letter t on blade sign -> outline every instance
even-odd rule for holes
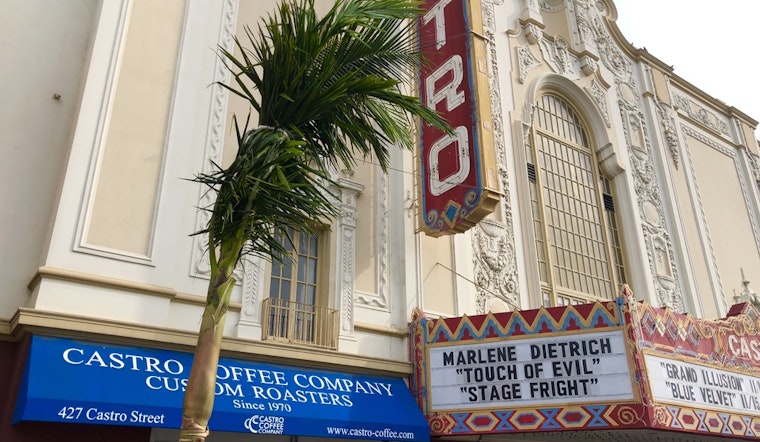
[[[428,11],[418,19],[419,46],[427,61],[421,65],[419,76],[420,95],[423,102],[447,119],[454,131],[451,135],[425,124],[421,127],[419,162],[420,160],[421,218],[423,231],[431,237],[464,232],[494,210],[499,200],[497,169],[494,150],[494,139],[490,101],[488,69],[480,0],[425,0],[423,7]]]

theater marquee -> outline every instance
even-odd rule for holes
[[[459,437],[465,439],[497,434],[526,436],[536,432],[547,440],[592,439],[589,432],[598,432],[598,440],[695,440],[696,435],[733,440],[760,440],[760,312],[748,303],[734,305],[726,318],[715,320],[700,319],[636,301],[627,289],[619,299],[595,303],[451,318],[428,319],[417,310],[412,323],[412,390],[429,422],[432,438]]]
[[[437,236],[465,231],[494,210],[499,198],[489,92],[486,48],[483,36],[482,15],[479,0],[426,0],[423,7],[428,11],[418,22],[420,48],[429,62],[422,65],[419,76],[420,95],[423,101],[449,121],[454,133],[449,135],[424,123],[421,129],[420,178],[423,229],[428,235]]]
[[[431,410],[436,411],[448,409],[531,406],[563,403],[626,400],[634,399],[622,331],[538,338],[508,340],[475,344],[433,347],[429,351],[431,403]]]

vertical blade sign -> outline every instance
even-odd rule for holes
[[[423,231],[431,237],[464,232],[494,210],[499,198],[489,93],[486,46],[483,37],[482,13],[479,0],[425,0],[424,7],[427,12],[418,19],[419,48],[426,58],[420,69],[419,84],[421,100],[449,121],[454,131],[451,135],[425,124],[421,130],[420,171]]]

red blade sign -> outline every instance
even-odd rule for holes
[[[464,232],[494,210],[499,198],[489,93],[486,46],[483,37],[482,13],[479,0],[426,0],[423,7],[428,11],[418,19],[419,44],[427,62],[422,64],[419,75],[419,86],[422,101],[449,121],[455,132],[450,135],[424,123],[421,131],[420,171],[423,231],[431,236]]]

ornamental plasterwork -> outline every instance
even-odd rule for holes
[[[340,188],[334,192],[339,198],[337,204],[340,214],[337,220],[337,225],[336,229],[338,237],[337,249],[339,262],[337,266],[336,291],[339,295],[339,305],[335,308],[340,310],[341,319],[340,326],[342,334],[353,334],[354,311],[355,273],[356,246],[355,233],[358,217],[356,206],[356,198],[363,189],[362,185],[341,177],[338,181]]]
[[[260,301],[259,297],[263,289],[261,282],[263,277],[264,267],[264,260],[260,257],[246,257],[242,260],[244,273],[242,288],[242,308],[240,314],[240,323],[256,323],[260,322]]]
[[[483,13],[484,29],[489,57],[488,61],[490,69],[489,84],[495,151],[502,195],[501,204],[497,205],[500,215],[500,222],[486,220],[479,223],[473,230],[473,254],[474,274],[477,278],[476,293],[476,302],[479,313],[485,313],[486,300],[492,297],[493,287],[497,288],[496,292],[502,299],[511,301],[514,306],[518,300],[519,286],[517,276],[513,219],[511,208],[511,197],[509,191],[509,176],[506,161],[507,149],[504,137],[504,131],[500,92],[497,52],[493,42],[495,38],[495,23],[494,6],[502,4],[502,0],[484,0],[482,9]],[[488,262],[496,262],[497,266],[489,265]]]
[[[712,263],[713,269],[718,270],[718,266],[717,261],[712,244],[713,243],[707,221],[701,196],[696,199],[696,203],[699,210],[699,215],[702,221],[703,230]],[[680,125],[684,134],[694,137],[706,144],[710,145],[710,141],[701,134],[684,125]],[[692,177],[696,177],[696,172],[693,161],[688,149],[684,149],[684,157],[685,167],[687,167]],[[698,196],[701,195],[698,179],[693,179],[693,185]],[[719,293],[723,294],[722,281],[718,280]],[[724,295],[719,297],[723,300],[723,308],[727,309]],[[715,143],[710,147],[718,147]],[[724,153],[730,156],[729,152],[724,151]],[[753,231],[755,229],[753,222]]]
[[[647,247],[650,269],[654,277],[656,296],[659,304],[679,312],[684,311],[684,304],[678,280],[674,254],[664,218],[660,193],[651,155],[651,150],[646,133],[646,124],[642,114],[636,110],[629,107],[620,100],[624,123],[623,126],[628,144],[634,180],[634,185],[642,223],[642,231]],[[633,141],[638,139],[642,141],[641,145]]]
[[[487,304],[491,297],[496,297],[511,305],[517,305],[516,285],[515,274],[516,276],[514,245],[509,242],[505,224],[483,219],[478,225],[478,228],[474,230],[473,237],[476,252],[475,257],[476,268],[475,279],[478,288],[477,295],[477,307],[479,312],[485,312]]]
[[[338,281],[341,307],[340,309],[341,319],[341,330],[349,333],[353,333],[354,301],[354,282],[353,277],[355,273],[354,264],[355,255],[350,251],[355,250],[355,230],[344,230],[341,233],[340,267],[340,277]]]
[[[539,3],[539,5],[542,11],[549,12],[558,12],[563,8],[564,2],[563,0],[544,0]]]
[[[376,197],[378,206],[376,211],[377,223],[377,228],[375,232],[377,252],[377,293],[356,292],[356,303],[373,308],[379,308],[385,310],[389,309],[388,297],[389,283],[389,248],[390,224],[388,215],[390,211],[389,206],[389,181],[387,173],[385,173],[378,167],[376,167],[377,185]]]
[[[591,15],[588,11],[589,8],[593,7],[588,0],[576,0],[575,2],[576,20],[579,32],[581,45],[586,49],[591,45],[593,45],[594,41],[593,25],[591,22]]]
[[[617,46],[605,26],[603,16],[606,12],[603,2],[588,0],[575,0],[576,19],[579,24],[590,29],[591,35],[580,35],[585,39],[592,38],[593,42],[584,40],[586,44],[594,43],[597,47],[601,61],[614,75],[619,109],[623,122],[623,128],[632,167],[632,174],[639,212],[641,216],[642,233],[647,247],[650,269],[655,278],[654,286],[659,304],[683,312],[683,299],[678,282],[677,271],[670,239],[667,231],[663,209],[644,117],[641,111],[640,96],[632,68],[632,64]]]
[[[686,125],[682,125],[683,133],[696,139],[710,147],[733,159],[739,183],[744,201],[746,207],[751,207],[752,196],[743,174],[740,172],[742,169],[739,163],[740,159],[739,154],[737,150],[719,143],[700,132]],[[747,211],[749,219],[755,239],[756,246],[760,251],[760,229],[756,218],[753,211]],[[690,163],[692,177],[695,174],[693,164]],[[702,215],[704,220],[704,213]]]
[[[230,73],[220,57],[216,57],[212,87],[211,107],[205,144],[203,173],[210,173],[214,171],[214,164],[221,164],[224,140],[224,129],[228,105],[228,91],[220,86],[219,83],[227,83],[230,77]],[[222,24],[218,35],[218,47],[232,52],[234,45],[234,38],[237,21],[238,5],[238,0],[226,0],[223,5]],[[210,265],[206,251],[206,235],[194,235],[193,242],[190,276],[207,278],[210,274]],[[203,187],[200,191],[199,200],[197,207],[204,208],[211,207],[214,201],[214,194]],[[207,226],[210,216],[210,212],[206,210],[199,210],[196,216],[195,231],[203,230]],[[239,267],[234,273],[235,277],[240,279],[241,273]]]
[[[573,62],[575,57],[571,55],[568,49],[568,44],[566,40],[560,36],[555,36],[553,41],[543,38],[538,42],[544,59],[553,71],[561,75],[565,75],[573,72]]]
[[[751,152],[749,155],[749,160],[752,170],[753,176],[757,186],[760,191],[760,156]]]
[[[675,168],[678,169],[680,156],[678,135],[676,129],[672,108],[666,104],[661,102],[657,102],[655,103],[659,116],[662,129],[666,144],[669,150]]]
[[[519,82],[524,83],[527,76],[530,71],[535,67],[540,65],[540,61],[532,54],[529,43],[524,45],[516,47],[518,61],[519,71]]]
[[[729,126],[728,121],[715,113],[708,110],[696,102],[680,95],[674,94],[674,101],[675,105],[692,119],[699,122],[703,125],[729,138]]]
[[[585,47],[597,46],[596,47],[603,63],[608,69],[614,73],[616,77],[626,83],[631,83],[633,80],[631,63],[613,41],[607,30],[603,20],[603,16],[606,12],[603,2],[590,0],[575,0],[576,21],[581,32],[581,39]]]
[[[603,116],[607,127],[611,127],[611,122],[606,100],[606,88],[599,84],[599,82],[594,79],[589,87],[585,87],[584,90],[592,99],[596,105],[598,109]]]
[[[596,59],[588,55],[583,55],[580,59],[580,64],[581,72],[585,75],[591,75],[597,71],[597,63]]]
[[[541,28],[534,23],[526,22],[523,26],[523,31],[527,41],[531,44],[535,44],[541,41],[543,34]]]

